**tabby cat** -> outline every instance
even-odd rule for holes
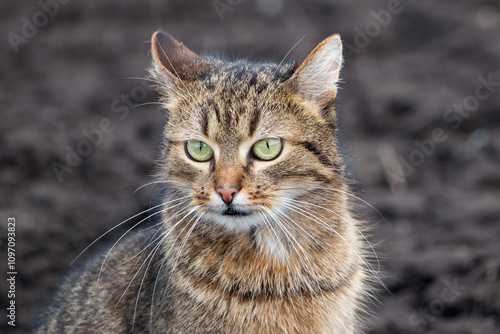
[[[371,279],[362,224],[353,218],[343,162],[337,148],[337,125],[334,103],[342,60],[342,44],[339,35],[333,35],[319,44],[305,60],[284,65],[241,61],[231,62],[199,56],[167,34],[160,31],[152,36],[153,64],[149,72],[161,96],[161,103],[167,114],[158,183],[164,188],[160,223],[154,228],[138,231],[133,227],[104,253],[93,258],[67,277],[49,306],[44,309],[36,333],[302,333],[359,333],[364,329],[362,321]]]

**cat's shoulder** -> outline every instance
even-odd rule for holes
[[[93,251],[88,250],[72,264],[69,273],[58,282],[50,296],[44,303],[32,326],[30,332],[37,333],[53,332],[58,329],[50,326],[63,325],[66,321],[70,323],[78,321],[67,317],[77,314],[83,319],[90,319],[99,312],[99,303],[105,300],[118,301],[122,292],[129,290],[134,292],[138,280],[130,281],[135,273],[144,275],[144,267],[140,266],[151,250],[155,239],[159,235],[158,227],[140,230],[131,230],[122,237],[116,238],[111,238],[102,245],[96,246]],[[61,323],[53,322],[49,319],[66,319]],[[94,308],[87,306],[94,303]]]

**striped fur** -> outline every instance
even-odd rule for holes
[[[362,225],[352,216],[342,160],[337,150],[336,130],[337,122],[333,105],[342,57],[341,39],[335,35],[325,40],[302,62],[283,65],[244,62],[228,62],[197,55],[165,33],[156,32],[152,40],[154,62],[150,72],[168,116],[164,131],[164,144],[158,170],[160,184],[166,185],[161,225],[155,230],[133,233],[119,242],[109,253],[97,256],[64,282],[53,303],[45,312],[38,333],[274,333],[358,333],[362,331],[363,306],[367,300],[369,273]],[[281,138],[284,148],[279,157],[271,161],[260,161],[250,154],[252,145],[262,138]],[[186,154],[184,144],[187,140],[200,140],[213,147],[214,159],[203,163],[193,161]],[[238,185],[232,206],[248,215],[229,216],[222,214],[226,205],[215,190],[217,185]]]

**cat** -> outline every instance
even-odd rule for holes
[[[330,36],[319,44],[303,61],[286,64],[231,62],[198,55],[166,33],[159,31],[152,36],[153,63],[149,71],[167,115],[158,181],[165,193],[160,209],[161,220],[157,227],[135,232],[135,224],[105,252],[94,257],[67,277],[50,304],[42,312],[36,333],[345,333],[362,333],[364,315],[371,293],[373,273],[369,264],[364,224],[353,217],[343,161],[338,151],[336,114],[334,104],[342,61],[342,43],[339,35]]]

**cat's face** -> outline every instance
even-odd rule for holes
[[[335,84],[341,60],[340,41],[333,37],[334,54],[321,45],[301,64],[284,66],[241,63],[226,63],[197,56],[166,34],[153,36],[153,52],[157,63],[151,73],[158,82],[168,114],[165,130],[165,145],[161,179],[171,181],[169,188],[176,196],[185,197],[190,207],[198,213],[201,220],[219,225],[233,231],[240,231],[267,224],[286,211],[291,201],[314,195],[317,188],[342,188],[343,182],[340,157],[337,153],[335,138],[335,120],[332,103],[336,90]]]

